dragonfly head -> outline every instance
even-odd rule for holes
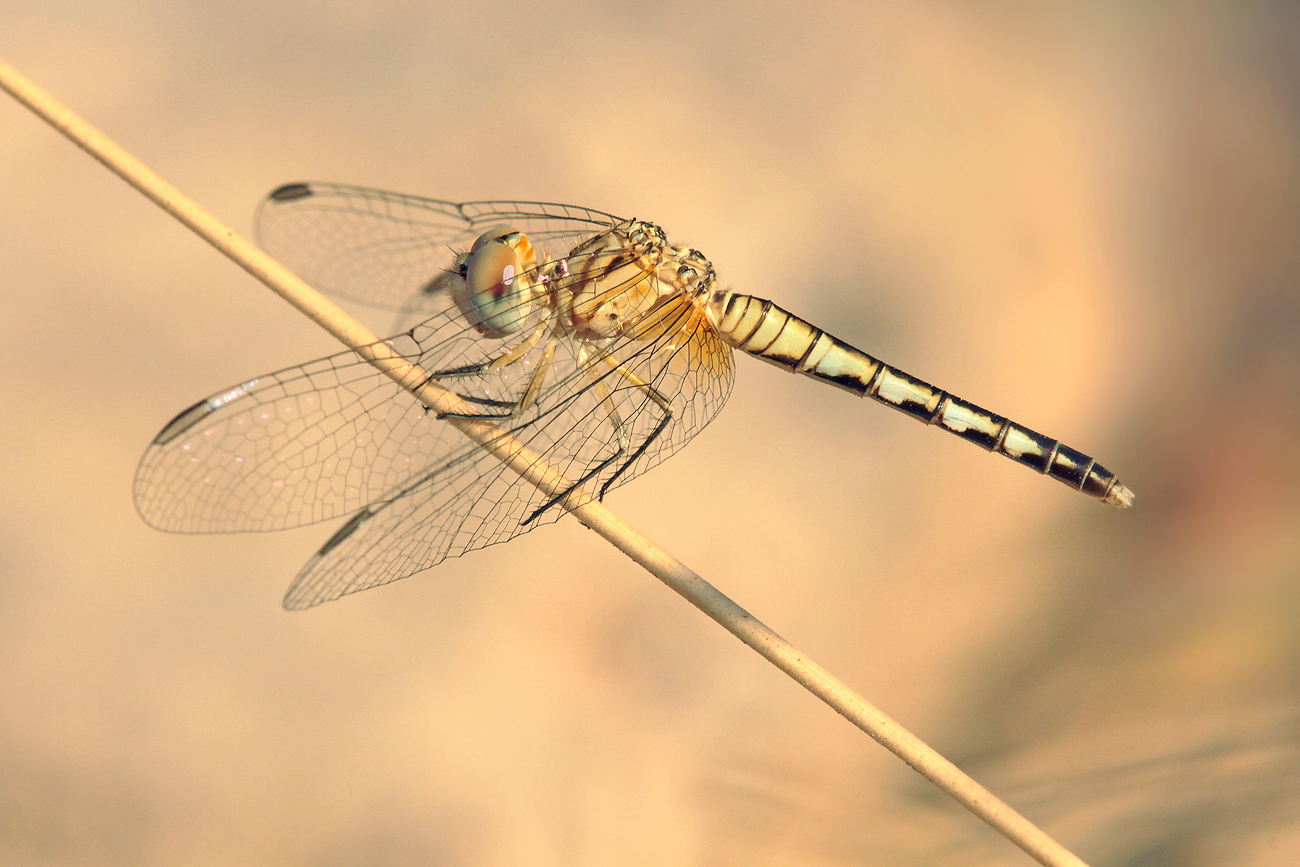
[[[452,297],[464,317],[478,331],[488,337],[501,338],[519,330],[534,305],[530,275],[536,267],[535,251],[525,234],[508,226],[496,226],[481,234],[469,251],[458,256],[451,280]]]

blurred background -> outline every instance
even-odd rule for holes
[[[730,406],[680,455],[610,498],[614,509],[1094,865],[1291,865],[1300,853],[1300,7],[1285,2],[511,3],[8,2],[2,56],[242,232],[262,195],[285,181],[332,180],[456,200],[506,198],[566,201],[653,221],[710,256],[725,284],[778,302],[892,364],[1096,456],[1137,492],[1136,509],[1121,513],[876,405],[742,357]],[[288,581],[336,526],[257,536],[171,537],[145,527],[131,505],[131,479],[142,449],[173,414],[220,387],[337,350],[328,337],[6,96],[0,100],[0,493],[0,863],[20,865],[1020,865],[1030,860],[572,519],[305,614],[279,608]]]

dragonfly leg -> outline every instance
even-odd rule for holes
[[[530,375],[522,393],[519,398],[513,401],[457,395],[467,402],[497,410],[496,412],[469,413],[440,413],[437,418],[442,419],[449,418],[495,420],[517,419],[527,410],[534,405],[543,385],[557,346],[558,339],[552,336]],[[517,356],[511,363],[518,360]]]
[[[442,413],[437,418],[490,419],[499,420],[518,417],[535,402],[556,347],[556,339],[552,337],[540,361],[530,377],[521,397],[515,400],[503,400],[463,394],[451,389],[462,401],[497,411],[478,413]],[[454,368],[447,368],[432,372],[422,384],[435,383],[441,386],[448,384],[448,380],[483,375],[503,368],[522,360],[538,343],[548,329],[549,321],[542,319],[529,336],[511,349],[485,362],[478,364]]]
[[[479,375],[500,369],[516,362],[534,348],[549,328],[550,322],[549,318],[542,318],[527,338],[509,350],[488,361],[477,364],[439,370],[431,373],[428,379],[436,381],[446,378]]]
[[[561,493],[549,499],[531,513],[521,524],[529,523],[622,458],[622,462],[615,471],[600,487],[597,497],[602,499],[615,482],[646,450],[663,433],[674,417],[670,400],[652,385],[646,382],[623,364],[607,354],[601,354],[594,360],[583,354],[580,358],[583,369],[592,380],[592,387],[598,391],[601,402],[615,432],[617,444],[614,451],[575,481]],[[609,374],[599,373],[594,365],[597,360],[607,364],[617,376],[642,392],[662,410],[662,416],[651,433],[631,454],[627,454],[631,441],[626,426],[614,404],[611,391],[605,380]]]
[[[615,482],[636,460],[640,458],[653,442],[659,438],[672,420],[674,415],[670,400],[652,384],[646,382],[620,362],[607,355],[602,355],[599,359],[610,366],[616,374],[649,397],[662,411],[662,416],[651,433],[627,458],[622,464],[601,486],[598,497],[602,499]],[[620,430],[620,438],[626,442],[626,434]],[[616,418],[612,420],[617,426],[621,426],[621,421]],[[620,448],[619,454],[625,449]]]

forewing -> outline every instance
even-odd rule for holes
[[[507,224],[528,234],[533,244],[559,259],[580,241],[620,221],[611,215],[578,206],[524,202],[481,202],[457,203],[344,185],[313,182],[288,184],[274,191],[258,207],[254,222],[257,243],[319,291],[382,309],[429,315],[444,308],[446,299],[429,296],[437,278],[451,265],[456,253],[468,249],[480,233],[494,225]]]

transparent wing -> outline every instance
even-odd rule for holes
[[[543,248],[554,258],[561,258],[580,241],[621,221],[618,217],[586,208],[559,204],[520,202],[483,202],[455,203],[346,185],[313,182],[288,184],[275,190],[259,205],[253,222],[257,243],[316,289],[332,295],[404,314],[431,313],[440,303],[428,297],[438,276],[450,265],[456,253],[469,248],[478,235],[493,225],[507,224],[527,233],[534,245]]]
[[[197,403],[166,426],[145,453],[135,479],[136,506],[149,524],[175,532],[268,531],[353,515],[297,576],[285,604],[302,608],[408,575],[467,551],[509,539],[562,514],[542,494],[349,351],[251,380]],[[518,333],[504,340],[489,340],[468,327],[443,294],[442,307],[433,317],[385,343],[431,374],[568,477],[598,494],[633,478],[679,449],[712,419],[730,392],[733,356],[694,303],[681,296],[670,297],[625,338],[597,342],[541,337],[537,325],[547,311],[535,311]],[[536,398],[524,412],[510,413],[541,366],[546,368]],[[378,261],[400,262],[391,243]],[[334,270],[328,255],[319,273],[350,273]],[[362,246],[340,247],[345,261]],[[491,368],[492,359],[511,361]]]
[[[500,426],[575,483],[581,479],[588,490],[599,493],[630,480],[671,455],[710,422],[728,397],[732,382],[732,353],[692,305],[684,303],[673,312],[675,332],[650,343],[623,341],[610,346],[596,376],[571,352],[575,344],[562,344],[554,364],[563,370],[546,385],[534,411]],[[444,458],[423,472],[412,474],[382,498],[356,514],[297,575],[284,601],[288,608],[304,608],[430,568],[446,558],[508,540],[539,525],[557,520],[564,513],[549,498],[468,440],[449,449]],[[653,388],[671,407],[670,415],[637,382],[653,383]]]

